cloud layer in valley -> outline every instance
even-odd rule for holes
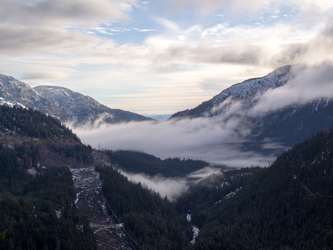
[[[224,114],[209,119],[203,118],[176,120],[169,120],[165,122],[147,122],[120,124],[109,126],[104,126],[93,129],[76,128],[75,131],[83,141],[95,147],[99,143],[105,148],[114,150],[125,149],[143,151],[163,158],[172,157],[202,159],[212,163],[224,164],[233,167],[244,167],[253,165],[266,166],[275,159],[271,156],[263,156],[251,151],[244,150],[244,143],[250,142],[246,138],[251,132],[251,124],[246,122],[246,118],[265,114],[293,104],[304,103],[321,98],[333,99],[333,65],[328,62],[313,66],[306,66],[296,65],[292,67],[290,80],[284,85],[274,89],[270,89],[266,92],[255,97],[258,102],[250,109],[242,109],[242,103],[233,101]],[[268,141],[266,147],[280,147],[273,141]],[[224,117],[229,117],[230,114],[239,114],[225,121]]]
[[[194,172],[187,176],[190,178],[182,178],[178,177],[174,178],[167,178],[160,176],[153,176],[153,177],[143,174],[135,174],[122,171],[119,171],[131,181],[136,183],[140,183],[149,189],[153,190],[158,193],[164,198],[166,196],[170,201],[174,201],[178,198],[185,192],[188,190],[189,186],[193,184],[193,182],[197,182],[200,180],[213,174],[221,174],[221,169],[208,166],[200,170]]]
[[[244,144],[250,141],[246,138],[251,132],[251,124],[246,122],[246,118],[265,114],[287,106],[312,101],[320,98],[333,99],[333,65],[329,61],[314,66],[298,65],[293,66],[291,70],[290,79],[286,84],[275,89],[271,89],[261,95],[255,96],[257,103],[249,110],[242,109],[242,102],[232,102],[228,110],[220,116],[209,118],[201,118],[177,120],[169,120],[165,122],[143,122],[84,128],[78,128],[74,129],[83,142],[96,147],[100,143],[103,148],[115,150],[124,149],[143,151],[162,158],[175,157],[205,160],[213,164],[222,164],[230,167],[267,166],[275,160],[275,156],[265,156],[250,150],[245,150]],[[150,188],[158,192],[163,196],[167,195],[173,201],[188,188],[189,182],[182,178],[170,179],[156,176],[150,177],[143,174],[122,173],[131,180],[143,183]],[[262,147],[268,149],[284,149],[273,138],[262,141]],[[195,173],[190,177],[204,178],[208,174],[215,173],[211,167]],[[226,122],[224,118],[232,114],[238,113]]]
[[[271,157],[264,157],[251,151],[243,152],[241,143],[245,142],[243,135],[249,132],[248,128],[244,127],[240,134],[233,129],[243,126],[239,120],[231,120],[227,123],[223,123],[220,119],[211,119],[197,118],[197,119],[174,121],[168,121],[160,123],[148,122],[131,123],[100,127],[97,129],[80,129],[76,128],[75,131],[82,140],[84,142],[96,147],[99,142],[103,148],[116,150],[123,149],[142,151],[155,155],[164,159],[170,157],[198,159],[209,161],[210,163],[223,164],[234,167],[242,167],[254,165],[266,166],[274,159]]]
[[[150,177],[150,176],[143,174],[135,174],[129,173],[122,171],[120,171],[122,175],[126,176],[129,180],[135,183],[140,183],[149,189],[153,190],[158,193],[164,198],[166,196],[170,201],[174,201],[179,197],[185,192],[186,192],[189,186],[189,183],[183,178],[166,178],[159,176]]]

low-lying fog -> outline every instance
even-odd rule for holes
[[[227,123],[223,121],[223,117],[187,119],[176,121],[154,122],[133,122],[125,124],[107,125],[94,128],[73,128],[74,132],[81,138],[82,142],[97,148],[100,143],[102,148],[115,150],[119,149],[143,151],[161,158],[176,157],[188,159],[201,159],[213,164],[222,164],[230,167],[267,166],[275,160],[274,156],[264,156],[252,151],[244,151],[243,143],[247,142],[246,136],[251,133],[251,129],[238,112],[238,118],[229,119]],[[270,90],[258,97],[258,104],[241,115],[248,116],[254,116],[272,111],[294,103],[305,102],[320,98],[333,98],[333,67],[331,63],[323,63],[317,66],[307,67],[295,67],[294,72],[295,78],[280,88]],[[171,180],[163,179],[155,180],[146,176],[132,175],[126,174],[131,179],[146,179],[146,185],[173,199],[187,188],[188,183],[184,180]],[[275,141],[268,141],[263,147],[276,147]],[[230,110],[237,108],[239,104],[230,105]],[[163,192],[165,185],[169,191]]]
[[[140,183],[149,188],[160,194],[164,199],[165,195],[171,201],[175,201],[179,197],[185,192],[186,192],[190,185],[197,181],[210,175],[215,174],[221,173],[221,169],[208,166],[200,170],[194,172],[188,175],[187,178],[182,178],[178,177],[174,178],[167,178],[160,176],[156,176],[152,177],[144,174],[135,174],[122,171],[119,171],[131,181],[135,183]]]
[[[105,125],[104,126],[73,128],[74,132],[81,138],[82,142],[97,148],[99,144],[103,148],[115,150],[120,149],[142,151],[162,158],[175,157],[183,158],[200,159],[207,161],[211,163],[222,164],[232,167],[244,167],[253,165],[266,166],[273,161],[275,157],[271,156],[264,156],[252,151],[244,151],[242,144],[247,142],[246,136],[251,133],[251,128],[245,121],[244,117],[261,115],[284,107],[296,103],[303,103],[320,98],[333,98],[333,66],[330,62],[325,62],[315,66],[294,66],[292,70],[295,77],[279,88],[269,90],[263,94],[257,96],[258,103],[249,110],[241,111],[240,109],[241,103],[233,102],[225,113],[232,114],[237,113],[237,117],[224,122],[223,116],[219,116],[207,119],[208,118],[185,119],[177,121],[153,122],[133,122],[125,124]],[[267,147],[274,146],[274,140],[266,143],[263,147]]]

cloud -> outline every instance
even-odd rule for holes
[[[248,114],[252,116],[278,110],[284,107],[296,104],[309,102],[321,98],[325,98],[329,99],[333,98],[333,66],[332,62],[325,62],[318,65],[312,66],[297,65],[292,68],[292,74],[296,76],[284,85],[275,89],[270,89],[262,95],[258,97],[258,102]]]
[[[260,117],[270,112],[279,110],[292,105],[302,105],[322,98],[328,100],[333,98],[333,61],[327,61],[314,65],[300,64],[292,65],[290,72],[286,76],[288,81],[282,86],[275,88],[269,88],[265,93],[259,92],[253,97],[249,96],[249,100],[241,100],[239,101],[231,96],[226,99],[218,105],[214,106],[209,112],[213,115],[219,115],[223,119],[229,119],[230,117],[244,119],[260,116]],[[251,106],[248,105],[252,102]]]
[[[150,189],[155,190],[153,191],[158,192],[161,196],[163,199],[166,195],[170,201],[174,201],[179,197],[188,189],[189,185],[189,183],[183,178],[165,178],[160,176],[156,176],[152,177],[144,174],[135,174],[122,171],[119,171],[131,181],[135,183],[139,183],[139,182]]]
[[[211,166],[207,166],[207,167],[201,169],[194,172],[190,173],[187,177],[191,179],[195,179],[200,180],[214,174],[221,173],[221,169],[212,167]]]
[[[147,122],[120,124],[87,130],[80,128],[73,129],[84,142],[96,147],[97,143],[101,143],[106,148],[115,150],[120,149],[125,149],[143,151],[162,158],[173,157],[200,159],[213,163],[222,164],[233,167],[242,167],[254,165],[266,166],[274,160],[275,156],[264,156],[249,150],[245,150],[244,144],[252,143],[246,139],[251,133],[252,125],[246,119],[280,109],[289,105],[308,102],[320,98],[333,98],[333,64],[328,62],[313,66],[299,65],[292,68],[293,77],[284,85],[275,89],[270,89],[257,97],[257,104],[249,110],[243,109],[242,103],[229,100],[229,104],[224,115],[208,119],[202,118],[166,121],[161,123],[153,122]],[[262,142],[262,148],[272,149],[281,149],[281,146],[270,140],[266,140]]]
[[[153,29],[145,29],[133,28],[133,30],[140,32],[151,32],[156,30]]]
[[[154,176],[152,177],[145,174],[136,174],[130,173],[120,170],[120,173],[125,176],[131,181],[135,183],[140,183],[150,189],[160,194],[163,199],[166,195],[170,201],[174,201],[178,198],[185,192],[188,190],[189,186],[196,182],[213,174],[221,173],[221,169],[212,167],[208,166],[192,173],[185,178],[175,177],[177,178],[167,178],[160,176]]]
[[[213,86],[209,81],[220,82],[216,87],[216,91],[247,78],[264,74],[277,67],[297,63],[318,64],[324,61],[333,61],[332,36],[333,32],[331,15],[332,1],[291,0],[287,2],[283,1],[223,1],[212,0],[204,1],[172,0],[164,2],[172,9],[172,15],[163,15],[161,10],[156,9],[161,6],[151,1],[149,5],[130,0],[75,0],[71,1],[59,0],[3,0],[0,6],[0,32],[1,72],[7,74],[24,75],[25,79],[35,79],[38,84],[48,84],[65,86],[86,93],[96,93],[94,97],[98,101],[136,112],[148,113],[152,106],[161,108],[162,104],[151,105],[153,96],[158,96],[155,101],[159,102],[162,95],[168,93],[163,98],[168,113],[191,107],[214,95]],[[241,17],[244,12],[253,13],[259,10],[268,16],[274,16],[281,7],[290,6],[295,6],[292,20],[280,20],[264,27],[255,25],[247,20],[235,20],[229,17]],[[193,17],[193,12],[207,15],[210,21],[204,17]],[[181,21],[175,11],[184,11]],[[232,77],[229,71],[233,66],[235,73]],[[223,17],[216,18],[216,12],[222,13]],[[143,12],[145,20],[137,20]],[[47,72],[44,80],[39,72]],[[133,91],[142,95],[135,99]],[[55,76],[62,81],[49,80]],[[141,104],[129,104],[133,100]],[[147,7],[139,9],[141,3]],[[151,98],[148,102],[142,96]],[[257,12],[255,19],[262,15]],[[97,89],[105,88],[97,94]],[[185,81],[193,83],[191,87]],[[159,16],[151,19],[150,15]],[[119,28],[114,28],[114,21]],[[185,92],[186,98],[180,97]],[[106,95],[114,97],[107,99]]]
[[[37,72],[30,71],[26,73],[22,72],[21,71],[21,76],[22,80],[40,79],[54,78],[58,79],[59,78],[66,78],[67,76],[68,75],[64,72],[55,72],[57,71],[52,72],[48,71],[49,72],[41,72],[35,71]]]
[[[162,158],[173,157],[200,159],[206,160],[213,163],[222,164],[232,167],[242,167],[254,165],[267,166],[274,161],[275,156],[263,156],[250,151],[245,151],[241,149],[241,142],[243,142],[240,135],[233,130],[238,124],[221,124],[221,122],[213,119],[193,119],[173,122],[154,123],[150,122],[130,123],[89,130],[75,128],[73,129],[79,136],[84,144],[89,142],[90,146],[101,142],[102,148],[115,149],[129,149],[143,151],[153,154]],[[131,181],[136,182],[141,182],[144,186],[157,192],[163,197],[167,196],[169,200],[174,201],[186,191],[190,185],[210,175],[220,172],[220,169],[209,166],[190,174],[185,178],[167,178],[159,176],[152,177],[144,174],[135,174],[122,171],[120,172]],[[273,144],[270,140],[268,143],[271,148]]]
[[[174,121],[168,121],[160,123],[150,122],[145,122],[121,124],[112,125],[89,130],[77,128],[72,129],[78,134],[82,141],[96,147],[97,143],[101,143],[102,147],[115,150],[120,149],[126,149],[146,152],[162,158],[175,157],[207,160],[210,163],[223,164],[234,167],[242,167],[254,165],[264,166],[273,161],[271,156],[266,157],[250,151],[244,151],[242,143],[247,142],[243,139],[250,131],[247,126],[249,124],[242,124],[240,120],[236,119],[229,119],[228,122],[223,122],[220,118],[212,119],[197,118],[197,119]]]
[[[75,30],[47,27],[38,27],[33,29],[19,25],[6,25],[0,24],[0,31],[3,35],[0,44],[0,51],[5,55],[16,55],[39,53],[48,53],[49,56],[62,54],[72,55],[71,62],[81,56],[81,62],[115,63],[143,65],[157,69],[169,69],[176,70],[182,65],[189,65],[218,64],[222,65],[229,64],[251,66],[269,66],[273,68],[289,64],[309,62],[318,63],[324,60],[333,60],[333,50],[332,46],[331,25],[329,25],[316,37],[307,31],[297,31],[291,26],[280,24],[273,28],[263,28],[242,26],[229,28],[228,26],[214,27],[200,31],[199,27],[193,27],[187,30],[176,31],[173,36],[169,34],[149,36],[142,45],[130,44],[118,45],[111,40],[83,34]],[[117,31],[109,28],[98,27],[93,29],[103,33],[112,33]],[[182,36],[181,40],[176,39]],[[179,29],[175,27],[171,29]]]
[[[189,9],[200,15],[205,15],[209,14],[218,10],[224,10],[224,13],[228,14],[228,12],[234,13],[236,12],[240,12],[246,15],[257,13],[263,10],[273,7],[277,8],[288,7],[298,7],[302,12],[307,13],[311,12],[312,14],[321,13],[328,11],[333,7],[333,3],[331,1],[327,0],[311,1],[313,0],[293,0],[289,1],[277,0],[253,0],[255,1],[239,0],[230,1],[228,0],[208,0],[204,1],[198,0],[169,0],[166,4],[169,11],[182,11],[186,9]]]
[[[78,32],[68,31],[60,28],[38,27],[32,29],[28,27],[20,25],[12,25],[0,24],[0,31],[1,35],[0,44],[0,50],[2,55],[21,55],[37,53],[44,53],[53,54],[65,52],[79,53],[90,47],[95,46],[101,39],[96,38],[82,34]],[[72,51],[75,47],[75,52]]]
[[[153,154],[161,158],[174,157],[198,159],[202,159],[213,163],[222,164],[233,167],[244,167],[253,165],[266,166],[275,160],[275,156],[264,156],[249,150],[244,150],[243,143],[250,142],[245,139],[251,132],[251,126],[242,119],[248,116],[256,116],[263,113],[273,111],[300,102],[304,103],[319,98],[333,98],[333,64],[329,61],[314,66],[300,65],[293,66],[292,71],[293,78],[286,84],[278,88],[269,90],[262,95],[258,96],[258,103],[248,113],[241,109],[242,103],[238,102],[231,104],[226,115],[239,111],[239,118],[235,117],[225,122],[222,116],[208,119],[200,118],[190,120],[186,119],[178,121],[169,121],[161,123],[149,122],[131,123],[100,127],[96,129],[75,128],[74,130],[84,142],[96,147],[97,143],[101,143],[103,148],[114,149],[129,149],[142,151]],[[179,178],[171,179],[156,176],[152,177],[141,174],[122,173],[133,181],[143,183],[163,196],[167,195],[170,200],[174,200],[187,190],[190,184],[187,180]],[[262,142],[262,149],[284,149],[278,143],[271,139],[265,138]],[[214,173],[214,169],[206,168],[191,174],[187,177],[194,178],[203,178],[209,174]],[[229,99],[229,103],[233,102]]]
[[[231,27],[222,24],[205,29],[200,31],[200,27],[196,27],[195,32],[173,27],[164,36],[160,35],[150,37],[145,41],[144,46],[147,51],[145,58],[152,61],[152,66],[160,68],[177,67],[177,65],[218,64],[223,65],[228,64],[277,68],[284,65],[300,63],[315,64],[328,60],[333,60],[332,35],[332,23],[330,20],[324,27],[312,29],[298,29],[298,27],[291,24],[278,23],[273,27],[265,27],[241,26]]]
[[[130,0],[96,0],[92,1],[88,0],[73,0],[69,1],[65,0],[46,0],[42,1],[38,0],[32,0],[28,1],[24,0],[2,0],[0,7],[0,20],[4,23],[10,23],[36,25],[38,26],[48,24],[57,25],[67,23],[77,23],[79,24],[90,23],[90,24],[103,22],[107,20],[112,21],[127,18],[126,13],[132,11],[132,8],[135,2]]]
[[[49,57],[69,54],[77,56],[82,56],[89,57],[94,49],[99,47],[101,44],[106,43],[105,39],[98,38],[94,29],[95,25],[100,25],[104,23],[128,19],[128,13],[132,11],[134,6],[138,5],[135,1],[129,0],[73,0],[69,1],[65,0],[17,0],[13,1],[9,0],[3,0],[0,6],[0,33],[2,34],[0,42],[0,51],[2,55],[18,56],[27,55],[38,55],[38,53],[47,53]],[[100,34],[110,34],[117,30],[101,27],[95,29]]]
[[[329,55],[326,51],[332,51],[330,32],[332,27],[326,27],[324,32],[319,33],[319,37],[313,38],[318,34],[318,30],[301,29],[293,24],[288,25],[279,23],[273,27],[259,27],[240,25],[229,27],[228,23],[222,23],[203,28],[200,24],[196,24],[186,29],[182,29],[176,22],[160,17],[155,18],[154,21],[159,23],[167,29],[164,33],[157,30],[140,45],[132,43],[118,46],[115,42],[111,41],[112,47],[104,46],[108,40],[99,38],[98,34],[111,35],[116,32],[131,31],[126,28],[115,29],[105,26],[91,26],[126,17],[138,3],[128,0],[117,0],[112,1],[102,0],[91,1],[85,0],[67,1],[63,0],[45,1],[25,1],[21,0],[13,1],[5,0],[0,7],[0,16],[2,20],[0,31],[3,35],[0,44],[0,49],[3,54],[17,55],[44,52],[51,56],[59,53],[80,56],[84,55],[86,61],[98,60],[102,63],[110,62],[128,64],[138,63],[157,69],[166,69],[177,70],[180,65],[209,64],[228,64],[251,65],[276,67],[288,64],[305,62],[315,57],[316,63]],[[228,1],[184,1],[170,1],[169,5],[184,6],[191,6],[201,9],[214,9],[219,6],[224,6]],[[320,1],[315,4],[316,8],[309,8],[314,5],[307,1],[304,5],[308,9],[316,9],[322,13],[330,9]],[[265,1],[255,1],[253,5],[264,5]],[[234,1],[238,4],[247,6],[244,1]],[[141,29],[135,28],[139,31],[153,31],[153,29]],[[294,4],[302,6],[298,1],[294,0]],[[80,31],[82,25],[88,28]],[[322,17],[321,22],[327,20]]]

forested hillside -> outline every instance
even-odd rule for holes
[[[140,249],[193,249],[190,243],[192,236],[192,229],[186,220],[185,214],[179,214],[174,208],[173,204],[166,199],[162,199],[159,195],[145,188],[140,184],[131,183],[127,178],[121,175],[118,171],[108,167],[97,167],[96,170],[100,172],[103,183],[103,191],[113,211],[118,217],[118,223],[124,223],[125,228],[137,243]]]
[[[0,232],[6,232],[0,243],[0,249],[96,249],[94,238],[87,219],[79,215],[74,204],[76,196],[71,173],[67,167],[61,167],[58,161],[53,161],[52,157],[61,157],[70,159],[59,162],[71,162],[78,161],[82,163],[91,156],[91,148],[81,144],[79,139],[69,129],[62,125],[58,120],[31,109],[13,108],[1,106],[0,112]],[[31,169],[35,169],[34,176],[28,173]],[[46,167],[41,165],[50,162]],[[80,155],[76,161],[72,159]]]
[[[333,198],[327,198],[333,194],[333,184],[332,180],[333,170],[333,129],[326,132],[322,132],[297,145],[290,150],[282,154],[270,167],[262,169],[258,168],[250,168],[226,172],[222,175],[213,176],[203,181],[198,185],[191,188],[189,192],[177,201],[177,209],[185,212],[189,207],[192,211],[192,220],[201,229],[194,249],[265,249],[269,248],[302,249],[329,249],[333,247],[332,235],[321,231],[326,230],[333,230]],[[318,193],[327,196],[314,195]]]
[[[1,183],[7,176],[9,189],[5,192],[0,192],[0,231],[7,230],[4,239],[0,241],[0,249],[79,249],[96,249],[93,234],[89,226],[88,220],[79,215],[74,205],[75,197],[75,191],[73,186],[71,173],[67,167],[53,168],[35,179],[30,178],[19,170],[13,161],[1,161],[1,174],[2,178]],[[9,174],[4,173],[4,169],[9,168],[12,170]],[[13,158],[13,153],[9,153],[9,158]]]
[[[205,167],[209,165],[207,162],[199,160],[184,159],[182,160],[178,158],[169,158],[162,160],[152,155],[140,152],[124,150],[114,151],[104,151],[110,158],[111,162],[117,167],[125,171],[136,173],[144,173],[152,176],[158,174],[166,177],[185,176],[190,173],[196,171]]]
[[[0,106],[0,141],[5,147],[14,149],[19,160],[19,164],[23,165],[22,167],[26,169],[39,166],[44,166],[46,167],[67,165],[74,167],[84,166],[93,164],[92,149],[90,146],[83,145],[80,140],[70,129],[63,125],[59,120],[35,110],[15,107]]]
[[[96,167],[102,181],[102,190],[107,200],[109,212],[114,215],[118,224],[123,223],[126,232],[132,237],[133,245],[140,249],[264,249],[272,248],[299,249],[333,249],[332,235],[324,231],[333,232],[333,184],[332,180],[333,168],[333,128],[325,132],[321,132],[280,155],[272,165],[266,168],[253,167],[227,171],[209,177],[190,187],[174,204],[140,184],[134,184],[112,167]],[[0,249],[96,249],[94,235],[87,219],[79,215],[75,205],[76,192],[73,187],[72,175],[67,167],[60,167],[64,163],[70,166],[91,166],[94,161],[91,147],[82,144],[78,138],[56,120],[38,112],[19,108],[0,107],[0,217]],[[151,155],[130,151],[106,151],[103,160],[110,162],[115,166],[128,171],[153,175],[160,174],[167,177],[185,176],[189,173],[207,166],[206,162],[200,161],[173,159],[162,160]],[[193,233],[193,224],[200,229],[199,235],[192,245]],[[33,167],[37,169],[37,178],[27,173]],[[191,222],[186,220],[187,211],[191,209]],[[58,167],[39,167],[47,163]]]

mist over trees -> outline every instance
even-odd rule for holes
[[[103,191],[111,208],[118,217],[120,223],[124,223],[124,226],[137,243],[145,249],[191,249],[190,243],[192,235],[191,227],[188,223],[184,214],[177,213],[172,203],[169,202],[166,196],[164,199],[154,192],[143,187],[141,183],[136,184],[132,183],[125,177],[121,175],[118,171],[108,167],[97,166],[96,170],[100,172],[103,183]]]
[[[133,173],[144,173],[153,176],[158,174],[167,177],[183,177],[192,172],[196,171],[205,167],[210,164],[206,162],[201,160],[184,159],[182,160],[178,158],[169,158],[162,160],[152,155],[141,152],[125,150],[113,151],[111,150],[104,151],[110,158],[113,164],[117,165],[121,169]]]
[[[298,249],[332,249],[332,234],[324,233],[332,231],[333,220],[332,207],[333,199],[313,199],[313,194],[333,195],[333,183],[331,179],[333,172],[333,128],[324,132],[320,132],[280,155],[271,166],[264,168],[254,167],[225,171],[203,179],[191,186],[188,191],[174,202],[149,189],[141,183],[132,183],[115,168],[99,166],[95,167],[103,182],[102,188],[109,205],[109,212],[114,215],[118,223],[122,223],[138,249],[253,249],[275,248]],[[75,204],[76,193],[73,184],[71,173],[67,167],[55,167],[48,170],[39,170],[36,179],[26,173],[29,168],[36,165],[36,158],[40,153],[41,148],[36,144],[27,145],[23,143],[10,147],[6,144],[0,143],[0,245],[0,249],[97,249],[94,235],[89,225],[89,221],[78,213]],[[10,137],[10,133],[22,136],[39,135],[39,139],[48,140],[50,148],[59,154],[88,163],[93,162],[91,146],[81,145],[78,138],[54,119],[30,110],[4,107],[0,109],[1,120],[0,129],[3,137]],[[208,165],[203,161],[172,159],[162,160],[152,155],[130,151],[104,151],[114,165],[127,171],[145,173],[151,175],[161,174],[167,177],[182,177]],[[79,144],[63,145],[52,144],[55,138],[67,139],[67,132],[69,138]],[[196,242],[192,246],[193,224],[200,229]],[[32,119],[46,125],[30,127],[28,120]],[[186,221],[186,213],[191,209],[191,222]]]
[[[249,168],[231,171],[219,176],[212,177],[191,188],[189,192],[177,201],[177,207],[179,211],[184,211],[190,207],[192,212],[192,221],[200,227],[200,233],[196,241],[195,249],[248,249],[279,248],[302,249],[319,249],[332,248],[332,235],[319,231],[318,228],[332,229],[333,216],[332,211],[333,204],[331,199],[312,199],[309,195],[309,190],[323,194],[333,194],[333,183],[331,179],[333,171],[332,163],[333,155],[333,129],[326,132],[322,132],[297,145],[283,154],[268,168]]]

